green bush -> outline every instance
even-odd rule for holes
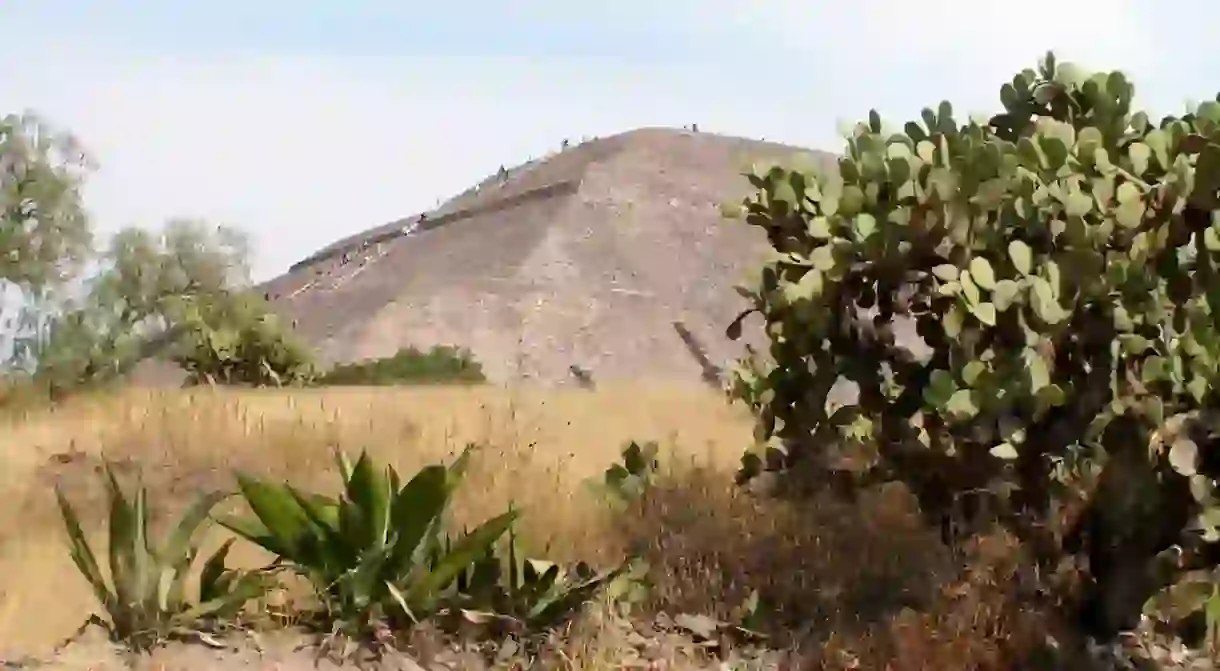
[[[172,310],[172,337],[175,349],[173,360],[189,372],[188,384],[242,384],[260,386],[280,386],[306,384],[314,379],[315,371],[312,352],[302,343],[291,336],[261,298],[250,295],[225,293],[215,296],[178,299]]]
[[[382,385],[448,383],[480,383],[486,380],[481,366],[466,349],[447,346],[435,346],[425,352],[413,347],[403,348],[391,357],[366,360],[354,363],[337,365],[317,380],[320,385]]]
[[[756,190],[740,208],[747,223],[764,229],[774,250],[749,298],[765,319],[771,355],[740,365],[732,390],[757,410],[759,447],[743,458],[743,479],[768,469],[788,474],[788,482],[823,480],[848,467],[856,483],[900,479],[916,494],[925,513],[944,520],[969,496],[1017,534],[1047,577],[1071,558],[1084,566],[1085,588],[1079,596],[1059,594],[1091,632],[1106,635],[1133,624],[1148,597],[1186,570],[1215,566],[1220,517],[1215,488],[1220,420],[1215,381],[1220,368],[1220,102],[1206,101],[1186,116],[1154,122],[1131,106],[1135,89],[1122,73],[1086,73],[1049,55],[1038,71],[1024,70],[1000,88],[1003,113],[962,124],[947,101],[898,132],[887,131],[876,111],[854,129],[836,174],[818,174],[775,167],[748,175]],[[918,356],[895,340],[895,320],[912,318],[931,355]],[[859,399],[835,408],[827,397],[840,377],[858,384]]]

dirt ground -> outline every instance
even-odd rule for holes
[[[528,652],[515,640],[461,643],[407,644],[408,649],[322,649],[314,636],[291,630],[241,633],[202,642],[171,642],[147,653],[135,655],[109,642],[100,629],[89,629],[50,659],[26,662],[22,668],[36,668],[51,671],[127,671],[227,671],[231,669],[274,669],[278,671],[358,671],[380,670],[421,671],[477,671],[483,669],[666,669],[672,671],[692,671],[731,668],[746,671],[786,668],[787,655],[760,647],[732,651],[723,661],[707,654],[706,644],[682,632],[666,631],[653,626],[639,626],[619,619],[611,623],[586,619],[580,632],[567,641],[557,640],[552,647],[536,652]]]

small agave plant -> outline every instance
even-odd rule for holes
[[[70,556],[78,569],[91,586],[108,619],[90,618],[107,628],[112,639],[139,649],[145,649],[172,635],[199,631],[204,624],[237,614],[245,603],[266,591],[265,576],[259,573],[226,569],[224,564],[233,540],[226,542],[203,563],[197,600],[188,599],[186,582],[199,551],[196,533],[214,506],[227,495],[220,493],[204,494],[190,507],[163,541],[155,544],[148,533],[152,512],[145,488],[141,485],[129,501],[108,464],[105,469],[108,504],[108,584],[101,570],[97,557],[86,540],[76,513],[60,489],[56,486],[56,494],[68,536]]]
[[[239,489],[255,516],[251,518],[226,517],[219,523],[278,557],[273,567],[284,567],[310,580],[331,621],[341,629],[355,634],[367,633],[379,618],[417,622],[440,610],[457,578],[489,551],[518,518],[514,510],[496,517],[454,540],[446,535],[447,514],[454,493],[462,480],[471,452],[469,446],[452,465],[427,465],[404,485],[394,468],[376,468],[366,452],[353,465],[337,450],[335,456],[344,483],[338,498],[303,492],[287,484],[275,484],[237,475]]]
[[[482,616],[494,615],[514,619],[531,629],[550,628],[567,621],[613,583],[627,576],[633,565],[625,563],[613,569],[598,572],[582,561],[569,569],[551,561],[529,558],[524,555],[515,533],[510,530],[506,545],[507,555],[490,551],[461,575],[455,588],[461,603],[468,608],[467,617],[477,620]]]

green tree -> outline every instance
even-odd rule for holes
[[[247,237],[238,230],[223,226],[211,226],[198,220],[171,220],[158,236],[145,229],[132,227],[120,231],[113,237],[104,257],[103,269],[92,282],[94,300],[98,303],[117,306],[121,322],[142,330],[164,330],[177,318],[174,312],[178,300],[187,297],[213,296],[245,289],[249,283],[249,245]]]
[[[107,382],[126,372],[138,358],[142,341],[122,323],[108,305],[83,300],[71,305],[58,304],[53,307],[37,305],[23,307],[25,323],[31,326],[29,332],[15,339],[16,360],[24,365],[29,375],[27,379],[54,398],[83,386]]]
[[[1134,88],[1122,73],[1086,73],[1049,55],[1038,71],[1024,70],[1000,88],[1001,114],[962,124],[947,101],[892,133],[875,111],[851,133],[837,172],[817,174],[778,167],[748,176],[757,191],[742,204],[746,222],[764,229],[774,251],[750,297],[766,321],[771,358],[743,364],[733,390],[757,411],[760,448],[743,459],[744,479],[771,468],[804,483],[823,480],[850,463],[859,482],[900,479],[916,494],[926,514],[945,520],[966,499],[985,502],[1024,543],[1046,577],[1070,557],[1085,566],[1086,590],[1066,604],[1094,634],[1109,635],[1134,624],[1148,597],[1189,570],[1217,566],[1220,516],[1216,491],[1220,427],[1216,381],[1220,368],[1220,102],[1207,101],[1181,118],[1167,117],[1157,123],[1132,107]],[[895,339],[894,323],[912,318],[932,354],[922,359]],[[827,402],[832,386],[842,377],[859,386],[858,400],[838,407]]]
[[[121,230],[112,237],[108,248],[94,257],[96,272],[78,278],[76,295],[58,300],[30,301],[22,308],[24,334],[15,340],[15,360],[28,366],[36,383],[55,396],[80,386],[110,381],[130,371],[135,364],[186,337],[185,321],[190,318],[183,305],[187,299],[222,301],[248,284],[248,245],[242,233],[226,227],[214,227],[198,221],[178,220],[169,222],[160,234],[134,227]]]
[[[81,202],[81,185],[92,166],[88,157],[71,135],[58,131],[33,114],[0,117],[0,355],[20,360],[31,351],[30,344],[39,339],[51,342],[51,306],[64,303],[73,290],[72,282],[88,263],[93,242],[90,222]],[[67,325],[54,339],[56,347],[65,350],[79,349],[79,333],[86,330],[82,323]],[[63,363],[55,362],[52,367],[63,370]],[[11,368],[4,377],[14,377]]]
[[[10,115],[0,118],[0,284],[9,284],[34,295],[72,279],[90,255],[92,238],[89,220],[82,206],[80,188],[90,165],[88,157],[71,136],[57,131],[34,115]]]
[[[29,115],[0,118],[0,289],[16,301],[0,302],[0,351],[7,357],[6,378],[26,381],[56,396],[84,385],[102,383],[123,375],[142,359],[175,346],[174,355],[205,375],[229,376],[240,371],[255,371],[257,380],[265,381],[261,366],[272,365],[272,373],[297,379],[297,364],[310,359],[306,349],[286,337],[254,299],[238,296],[249,287],[249,239],[238,230],[194,220],[171,220],[159,232],[133,227],[116,232],[103,250],[93,247],[94,235],[81,200],[81,188],[91,163],[70,136],[54,131],[36,117]],[[251,365],[227,363],[225,370],[207,370],[205,363],[217,354],[212,345],[236,334],[255,360]],[[217,334],[200,335],[205,327],[221,329]]]

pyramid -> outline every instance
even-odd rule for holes
[[[344,238],[294,265],[289,272],[258,287],[327,364],[387,356],[406,346],[454,345],[470,349],[491,381],[524,380],[564,385],[584,376],[599,382],[620,379],[703,380],[742,353],[742,343],[728,340],[723,331],[745,304],[733,290],[757,266],[767,243],[761,230],[721,218],[719,204],[744,197],[751,188],[740,172],[752,162],[787,161],[802,155],[821,165],[834,165],[832,155],[785,145],[677,129],[645,128],[583,143],[540,160],[494,175],[437,209]]]

